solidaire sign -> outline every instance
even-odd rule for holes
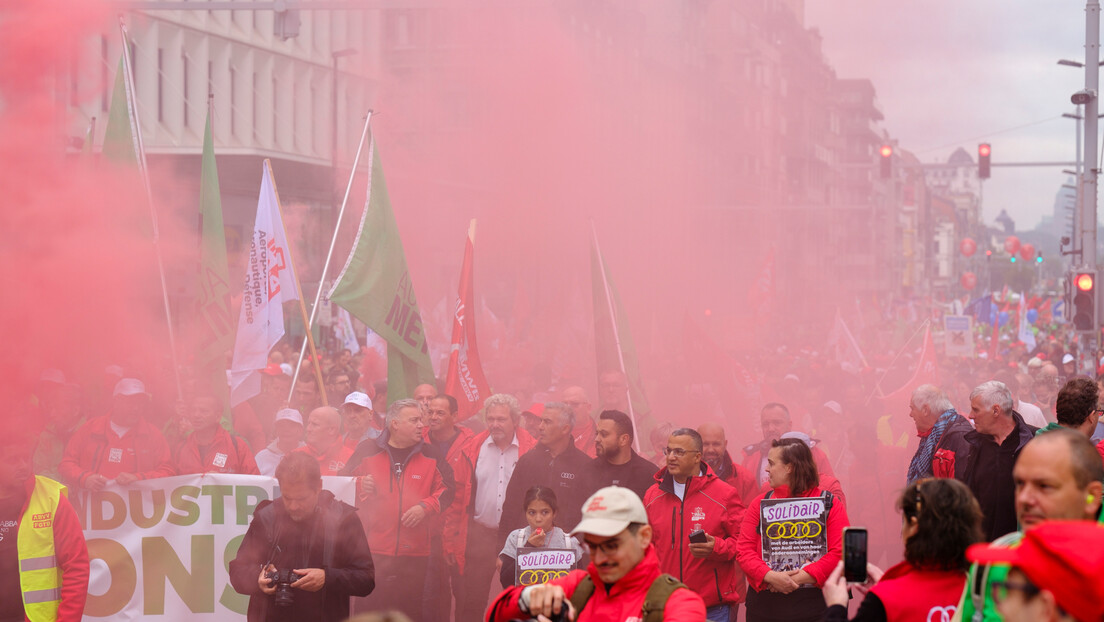
[[[227,567],[237,552],[257,503],[280,496],[275,478],[249,475],[207,474],[143,480],[125,487],[112,484],[99,492],[75,491],[69,494],[87,538],[91,567],[88,598],[84,619],[138,620],[153,617],[169,620],[244,620],[249,598],[238,594],[230,585]],[[323,486],[341,500],[352,505],[355,492],[354,477],[324,477]]]
[[[519,547],[517,558],[515,585],[528,585],[542,583],[567,575],[574,566],[575,562],[574,551],[570,549],[542,548],[531,547]]]
[[[762,558],[771,570],[785,572],[802,568],[808,564],[817,561],[827,553],[827,512],[823,498],[816,497],[792,499],[764,499],[761,503],[760,532],[761,536]]]

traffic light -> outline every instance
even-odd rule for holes
[[[1010,257],[1010,263],[1016,263],[1017,259],[1018,258],[1014,255],[1013,255],[1011,256]]]
[[[986,143],[978,144],[978,177],[981,179],[985,179],[990,178],[990,161],[991,149],[990,144]]]
[[[1095,272],[1091,271],[1074,272],[1073,281],[1072,307],[1070,314],[1074,328],[1079,331],[1094,331],[1097,324],[1097,319],[1095,307],[1096,298],[1095,285]]]
[[[891,176],[891,160],[893,153],[892,145],[882,145],[879,151],[880,159],[880,177],[883,179],[889,179]]]
[[[1036,263],[1040,264],[1043,263],[1043,257],[1041,252],[1039,252],[1035,259]]]

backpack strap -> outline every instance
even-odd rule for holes
[[[647,591],[642,609],[642,622],[662,622],[664,618],[664,612],[665,606],[671,595],[678,589],[688,589],[687,586],[669,574],[664,573],[655,579]]]
[[[822,490],[821,497],[824,501],[826,515],[831,509],[833,504],[834,496],[830,491],[826,490]]]
[[[764,500],[769,499],[773,496],[774,489],[769,489],[764,498]],[[762,534],[761,520],[757,522],[757,532],[760,536]]]
[[[595,591],[596,587],[590,575],[586,574],[576,587],[569,599],[571,604],[575,610],[577,620],[579,615],[586,603]]]

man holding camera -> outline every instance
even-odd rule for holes
[[[282,495],[273,502],[263,501],[255,509],[253,520],[229,569],[231,584],[238,593],[250,596],[247,618],[249,622],[279,622],[309,619],[321,622],[337,622],[349,616],[351,596],[366,596],[373,590],[375,583],[371,553],[360,521],[354,508],[335,499],[331,492],[323,490],[319,462],[304,452],[291,452],[281,462],[275,472]]]

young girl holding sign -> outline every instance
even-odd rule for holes
[[[557,510],[557,499],[551,488],[539,486],[534,486],[527,490],[524,499],[525,511],[528,527],[511,531],[499,556],[501,561],[500,580],[504,587],[515,586],[516,566],[519,547],[559,549],[570,549],[574,556],[574,566],[578,566],[583,554],[581,546],[576,539],[567,535],[558,527],[554,526],[554,520]]]

